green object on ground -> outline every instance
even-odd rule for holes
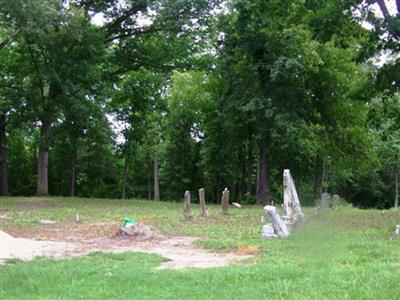
[[[125,228],[136,225],[136,222],[135,221],[130,219],[127,217],[124,218],[124,223],[123,227]]]

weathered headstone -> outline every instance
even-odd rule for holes
[[[221,213],[225,215],[228,213],[229,199],[229,190],[226,188],[225,188],[222,194],[221,205]]]
[[[275,232],[272,224],[271,223],[263,225],[262,230],[261,236],[266,239],[271,238],[277,238],[278,236]]]
[[[266,213],[269,217],[272,222],[272,226],[274,230],[274,234],[275,234],[279,237],[286,237],[289,235],[289,231],[286,225],[280,216],[276,211],[276,207],[267,205],[267,206],[263,207]]]
[[[321,205],[320,209],[322,210],[326,210],[329,209],[330,196],[329,193],[322,193],[321,196]]]
[[[199,197],[200,205],[201,215],[202,217],[206,217],[207,215],[207,208],[205,200],[205,193],[204,188],[200,188],[202,189],[199,189]]]
[[[337,208],[339,206],[339,202],[340,198],[338,194],[334,194],[332,197],[332,205]]]
[[[396,225],[395,232],[395,237],[399,237],[400,235],[400,225]]]
[[[191,217],[190,207],[191,197],[190,192],[188,191],[186,191],[184,195],[184,203],[183,214],[185,218]]]
[[[284,200],[284,204],[283,206],[284,210],[284,214],[283,219],[290,223],[294,223],[302,219],[304,215],[302,211],[298,195],[294,181],[290,173],[290,169],[285,169],[283,173]]]

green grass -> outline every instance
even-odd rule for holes
[[[391,211],[361,210],[345,207],[318,214],[311,208],[305,212],[310,217],[285,240],[260,240],[260,217],[263,213],[260,207],[246,207],[242,209],[231,209],[228,217],[219,216],[217,206],[210,206],[210,217],[206,219],[195,217],[188,222],[181,219],[181,204],[163,202],[159,203],[135,200],[131,201],[64,198],[9,198],[1,200],[0,213],[8,212],[13,220],[1,221],[1,227],[7,231],[37,232],[43,228],[39,221],[44,218],[58,221],[60,228],[79,212],[84,220],[83,226],[95,222],[121,221],[125,215],[154,226],[166,234],[178,234],[202,237],[201,245],[208,248],[237,251],[258,250],[257,259],[227,267],[201,270],[191,269],[180,271],[155,269],[164,260],[160,256],[136,253],[115,254],[97,253],[88,256],[66,260],[39,259],[29,262],[14,261],[0,268],[0,299],[302,299],[400,299],[400,239],[393,239],[394,225],[400,223],[399,215]]]

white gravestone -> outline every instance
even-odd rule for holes
[[[276,211],[276,207],[268,205],[264,207],[264,210],[269,217],[272,222],[273,234],[274,234],[279,237],[286,237],[289,235],[289,231],[285,223],[280,216]],[[271,234],[270,225],[267,224],[267,226],[263,226],[263,231],[264,229],[266,230],[265,234]]]
[[[295,223],[303,218],[304,215],[302,211],[298,195],[294,181],[290,173],[290,169],[285,169],[283,173],[283,180],[284,194],[283,192],[284,200],[284,204],[283,206],[284,210],[284,214],[283,218],[290,223]]]

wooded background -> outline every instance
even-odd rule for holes
[[[356,206],[386,208],[398,202],[400,154],[400,59],[400,1],[314,0],[137,0],[70,0],[0,0],[0,151],[1,195],[43,195],[180,200],[188,189],[195,199],[199,187],[205,187],[207,201],[219,202],[223,188],[229,187],[232,201],[244,203],[282,203],[282,171],[288,167],[295,179],[303,204],[313,204],[323,191],[338,193]]]

